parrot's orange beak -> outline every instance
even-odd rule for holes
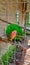
[[[11,34],[11,39],[14,39],[16,37],[17,31],[13,31]]]

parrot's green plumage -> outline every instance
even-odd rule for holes
[[[23,28],[15,24],[9,24],[6,29],[6,35],[9,36],[11,35],[12,31],[16,30],[17,32],[17,34],[15,38],[13,39],[20,40],[24,38],[24,32]],[[20,38],[19,39],[18,34],[22,36],[22,38]]]

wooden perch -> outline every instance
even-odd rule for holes
[[[10,43],[13,45],[21,47],[25,50],[28,48],[24,47],[19,41],[20,45],[19,46],[18,42],[16,43],[12,41],[11,41],[8,39],[2,39],[0,36],[0,42],[3,42],[7,43],[5,42]],[[14,45],[14,43],[15,43],[15,44]]]
[[[9,24],[12,24],[2,19],[0,19],[2,22]]]
[[[1,36],[0,38],[1,43],[2,42],[6,42],[6,40],[4,38],[3,40]]]
[[[3,22],[8,24],[12,24],[9,22],[5,21],[1,19],[0,20]],[[26,30],[30,31],[30,29],[27,29],[27,28],[20,26],[25,30]]]

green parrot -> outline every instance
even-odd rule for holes
[[[17,25],[18,24],[8,24],[6,28],[6,35],[10,37],[12,41],[13,39],[18,41],[22,41],[23,38],[24,40],[24,31],[22,27]],[[12,35],[12,33],[13,33],[13,34]]]

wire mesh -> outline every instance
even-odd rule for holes
[[[22,42],[22,43],[24,43],[24,44],[21,44],[21,42],[16,42],[16,41],[14,41],[14,46],[16,46],[16,44],[18,44],[18,48],[20,49],[18,51],[16,51],[16,47],[14,51],[14,54],[11,57],[9,57],[9,61],[8,61],[8,52],[6,58],[7,58],[7,60],[3,61],[3,59],[1,59],[1,56],[3,55],[2,52],[4,53],[4,52],[7,52],[8,49],[9,47],[8,46],[10,45],[5,43],[6,45],[3,44],[4,46],[2,48],[0,47],[0,50],[2,49],[2,51],[0,51],[0,55],[1,55],[0,57],[0,65],[23,65],[26,62],[26,63],[29,63],[29,65],[30,65],[30,62],[26,61],[24,62],[24,58],[26,53],[24,52],[24,49],[22,49],[26,47],[27,48],[27,44],[25,45],[26,42],[26,30],[25,29],[26,29],[26,26],[24,25],[26,22],[25,23],[24,22],[22,23],[23,20],[23,16],[26,16],[26,13],[25,14],[23,13],[23,14],[21,14],[21,12],[20,12],[20,14],[19,14],[19,18],[21,19],[19,21],[20,24],[17,25],[23,26],[22,27],[24,27],[24,31],[25,31],[24,42]],[[20,5],[23,3],[24,3],[23,7],[24,6],[24,9],[23,10],[25,10],[25,3],[30,3],[30,2],[24,0],[24,2],[19,2],[20,0],[9,0],[10,2],[8,2],[8,0],[5,1],[5,8],[2,8],[2,6],[4,6],[4,4],[3,4],[4,2],[3,1],[1,2],[1,0],[0,0],[0,6],[1,8],[0,8],[0,17],[2,20],[1,21],[4,21],[5,20],[5,23],[7,21],[8,23],[11,22],[11,23],[16,23],[17,24],[17,22],[16,22],[16,16],[15,15],[17,10],[21,9],[20,11],[22,11],[22,7]],[[3,25],[3,28],[4,28],[4,25],[5,25],[6,28],[7,23]],[[5,12],[4,11],[2,11],[2,9],[5,9]],[[21,50],[21,45],[23,47]],[[5,64],[2,63],[4,62]],[[20,18],[20,16],[22,17]],[[9,43],[11,43],[10,41]],[[4,47],[6,48],[4,49]],[[8,8],[9,8],[9,11]],[[10,9],[11,9],[11,12]],[[1,25],[2,23],[0,24]],[[13,1],[15,1],[13,2]],[[18,56],[20,56],[18,57]],[[10,60],[10,59],[12,59]],[[13,5],[12,4],[13,4]],[[19,5],[19,6],[18,5]],[[20,6],[20,7],[19,6]],[[21,8],[20,7],[21,7]],[[13,9],[14,8],[14,9]],[[2,11],[2,12],[1,11]],[[24,14],[24,15],[23,14]],[[22,16],[21,15],[22,15]],[[21,22],[20,22],[21,21]],[[0,42],[1,43],[1,42]],[[7,42],[8,43],[8,42]],[[17,57],[17,58],[16,57]],[[12,62],[13,62],[13,63]],[[7,64],[6,64],[7,63]]]

